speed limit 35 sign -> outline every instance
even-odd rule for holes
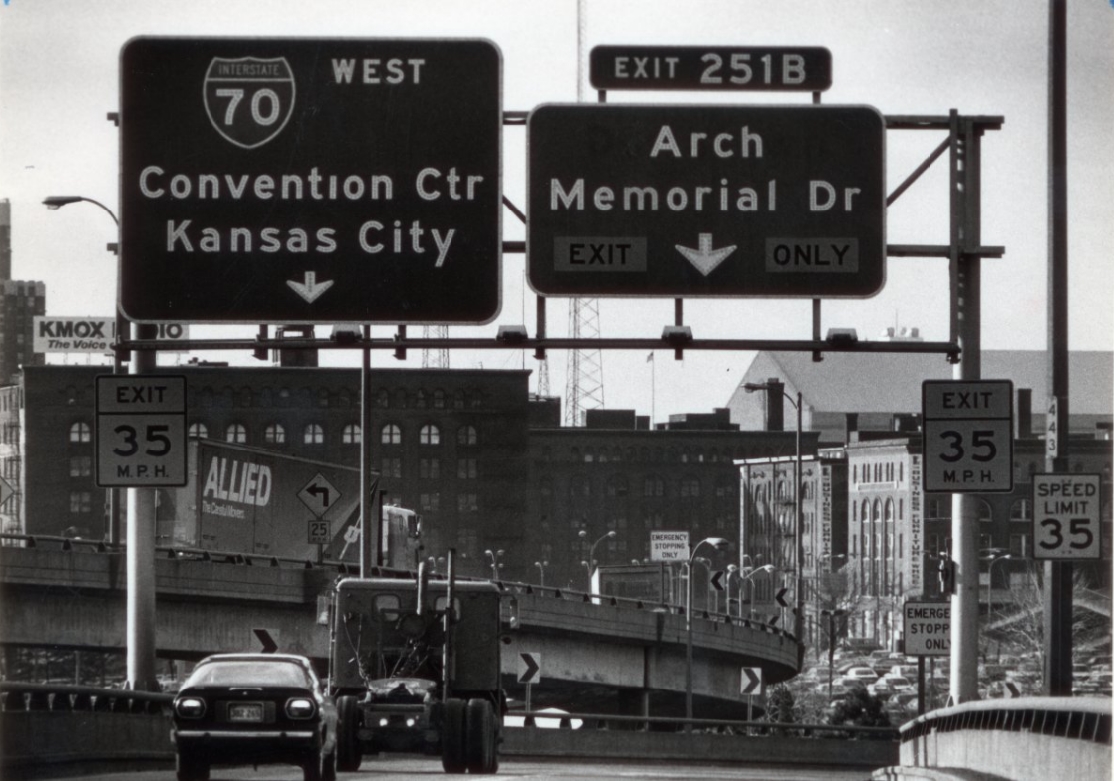
[[[924,491],[930,492],[972,493],[1007,492],[1013,491],[1013,442],[1012,419],[1013,383],[1007,380],[979,381],[957,381],[927,380],[922,385],[923,407]]]
[[[1101,558],[1100,519],[1101,495],[1101,476],[1097,474],[1037,474],[1033,475],[1034,558],[1056,560],[1096,560]]]
[[[96,378],[96,484],[102,487],[132,487],[183,486],[187,484],[186,426],[186,377],[179,375],[103,375]]]

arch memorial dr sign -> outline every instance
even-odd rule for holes
[[[528,118],[528,274],[535,291],[556,295],[792,297],[868,297],[883,288],[885,271],[884,116],[868,106],[824,106],[549,104],[534,109]]]
[[[121,52],[121,305],[128,318],[149,322],[299,323],[360,322],[481,323],[493,320],[500,308],[502,55],[493,42],[469,39],[353,39],[179,38],[139,37],[127,42]]]

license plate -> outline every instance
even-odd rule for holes
[[[263,703],[235,703],[228,706],[228,718],[230,722],[261,722],[263,719]]]

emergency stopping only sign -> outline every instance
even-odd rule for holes
[[[689,536],[687,531],[654,531],[650,533],[651,555],[651,561],[670,562],[684,562],[688,560],[689,555]]]
[[[923,602],[911,601],[904,604],[904,651],[907,655],[918,656],[947,656],[950,652],[950,639],[951,625],[950,602]]]
[[[121,306],[129,318],[151,322],[168,320],[239,323],[482,323],[498,314],[501,253],[501,53],[489,40],[382,39],[140,38],[129,40],[121,52]]]
[[[536,291],[553,295],[866,297],[882,289],[885,269],[884,117],[875,109],[863,106],[785,106],[553,104],[534,109],[528,118],[528,217],[527,260],[529,280]]]

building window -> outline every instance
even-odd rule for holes
[[[319,407],[325,408],[329,406],[329,391],[323,388],[318,390],[317,401]]]
[[[397,424],[387,424],[381,428],[381,444],[386,445],[397,445],[401,444],[401,430]]]
[[[420,436],[419,441],[421,445],[435,446],[440,444],[440,431],[437,425],[431,424],[426,424],[420,431]]]
[[[420,477],[423,479],[440,479],[440,458],[420,458]]]
[[[208,438],[208,430],[206,424],[197,422],[190,425],[188,432],[188,436],[192,438],[203,439]]]
[[[688,477],[681,480],[680,487],[680,496],[683,498],[695,498],[700,496],[700,484],[697,478]]]
[[[306,425],[303,435],[303,443],[307,445],[319,445],[324,443],[324,431],[321,425],[313,423]]]
[[[445,408],[445,392],[441,389],[436,389],[433,393],[433,405],[435,409],[441,409]]]
[[[468,457],[470,458],[461,458],[457,460],[457,477],[460,479],[477,479],[477,458]]]
[[[377,390],[375,396],[375,406],[378,408],[389,408],[389,394],[387,390],[382,388]]]
[[[69,441],[72,443],[87,443],[91,442],[91,428],[89,424],[85,422],[78,422],[71,425],[69,432]]]
[[[644,483],[644,497],[662,498],[664,495],[664,479],[656,475],[652,475],[645,478]]]
[[[70,513],[87,513],[91,512],[92,506],[92,496],[90,491],[71,491],[69,495],[70,503]]]
[[[1010,520],[1016,522],[1030,522],[1032,518],[1030,500],[1026,499],[1020,499],[1011,504],[1010,515]]]
[[[424,512],[438,512],[440,509],[440,492],[421,493],[419,499],[420,509]]]
[[[460,493],[457,497],[457,508],[459,513],[472,512],[478,512],[478,505],[477,494],[473,493]]]
[[[69,471],[70,477],[88,477],[92,475],[92,457],[87,455],[71,457],[69,461]]]
[[[475,446],[478,440],[476,428],[470,425],[465,425],[457,429],[457,446]]]
[[[355,424],[348,424],[344,426],[342,433],[342,444],[359,444],[361,441],[361,430],[359,425]]]
[[[628,482],[626,477],[622,475],[615,475],[607,482],[607,495],[611,497],[626,497],[628,494]]]
[[[402,478],[402,460],[398,457],[384,457],[381,462],[381,473],[382,477],[391,478]]]
[[[1016,557],[1027,558],[1029,554],[1029,534],[1010,534],[1009,551],[1011,556]]]
[[[463,391],[457,389],[453,394],[453,407],[456,409],[465,409],[465,399]]]
[[[267,444],[284,444],[286,441],[285,429],[281,424],[273,423],[266,426],[264,433],[264,442]]]
[[[247,440],[247,431],[244,425],[236,423],[237,424],[231,424],[226,428],[225,437],[226,442],[237,444],[246,444]]]

